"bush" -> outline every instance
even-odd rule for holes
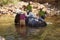
[[[0,5],[5,5],[9,3],[16,3],[20,0],[0,0]]]
[[[8,4],[8,0],[3,0],[2,4],[3,3],[4,4]]]

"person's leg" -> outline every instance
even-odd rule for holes
[[[28,25],[28,18],[26,18],[25,23],[27,27]]]
[[[42,19],[45,19],[45,16],[41,16]]]
[[[21,20],[20,26],[21,24],[20,31],[21,36],[25,36],[26,34],[26,29],[25,20]]]
[[[20,34],[20,24],[15,24],[15,26],[17,34]]]

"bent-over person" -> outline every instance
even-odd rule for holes
[[[20,16],[20,32],[21,36],[25,36],[26,34],[26,27],[25,20],[26,18],[25,13],[21,13]]]

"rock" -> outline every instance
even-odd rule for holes
[[[0,36],[0,40],[5,40],[5,38]]]
[[[51,22],[45,22],[48,24],[54,24]]]
[[[43,11],[45,11],[49,14],[48,15],[52,16],[55,15],[60,15],[59,11],[56,10],[56,8],[51,6],[51,4],[47,3],[42,4],[35,2],[31,2],[31,6],[33,7],[32,10],[32,12],[37,14],[40,8],[43,8]],[[28,2],[25,2],[21,1],[15,4],[11,4],[4,6],[0,8],[0,13],[3,14],[7,14],[5,13],[9,14],[7,13],[12,14],[13,14],[17,8],[23,8],[23,5],[27,6],[28,4]],[[51,9],[51,7],[52,7],[52,8]]]

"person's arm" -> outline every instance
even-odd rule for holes
[[[35,19],[35,21],[40,21],[37,19]]]
[[[44,13],[47,14],[47,12]]]
[[[40,11],[39,9],[38,15],[40,16]]]
[[[26,14],[28,13],[25,14],[27,18],[28,17],[30,16]]]

